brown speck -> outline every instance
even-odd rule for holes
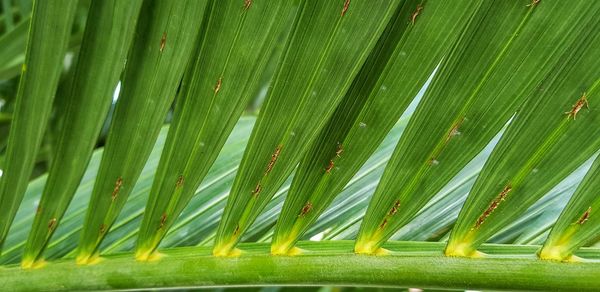
[[[422,4],[418,4],[415,11],[411,14],[410,20],[412,25],[414,25],[417,17],[418,17],[423,9],[423,5]]]
[[[398,209],[400,206],[400,200],[396,200],[396,201],[394,205],[391,209],[389,213],[387,214],[390,216],[392,216],[396,214],[398,210]]]
[[[509,185],[508,185],[504,187],[504,188],[498,196],[492,201],[488,207],[484,212],[477,220],[474,227],[471,229],[478,229],[485,221],[496,209],[500,204],[500,203],[504,201],[508,194],[512,189],[513,188]]]
[[[216,94],[220,91],[222,84],[222,77],[220,77],[217,81],[217,82],[214,88],[214,93]]]
[[[257,184],[255,188],[252,192],[252,196],[259,196],[257,195],[261,192],[262,188],[260,184]]]
[[[176,184],[176,188],[181,188],[183,186],[184,182],[184,176],[182,175],[180,175],[177,180]]]
[[[116,180],[115,185],[112,194],[111,199],[112,197],[112,201],[115,201],[122,186],[123,182],[123,181],[122,177],[120,177]]]
[[[587,99],[586,93],[584,92],[583,94],[578,100],[572,107],[571,111],[566,112],[564,113],[568,115],[568,119],[572,117],[573,117],[573,121],[574,119],[575,121],[577,113],[585,106],[588,110],[589,108],[589,103]]]
[[[252,0],[244,0],[244,9],[247,10],[251,7],[252,3]]]
[[[385,228],[386,224],[387,226],[388,220],[389,219],[384,219],[380,225],[379,228],[381,229]]]
[[[279,156],[281,152],[282,145],[278,145],[271,157],[270,161],[265,172],[265,175],[267,175],[272,169]]]
[[[166,32],[163,32],[163,34],[160,41],[160,50],[158,50],[162,53],[166,45],[166,39],[167,37]]]
[[[326,174],[327,172],[328,174],[332,172],[331,171],[334,167],[334,161],[332,160],[330,160],[328,165],[325,170],[326,170]]]
[[[235,229],[234,230],[233,234],[234,236],[238,234],[240,230],[240,228],[239,224],[237,224]]]
[[[344,151],[343,146],[342,144],[338,142],[337,148],[335,154],[337,158],[341,157],[341,155],[343,152]]]
[[[589,207],[588,208],[580,218],[577,222],[577,224],[581,225],[585,223],[589,218],[591,211],[591,209],[593,208]]]
[[[309,200],[303,207],[301,210],[300,215],[299,213],[298,217],[304,217],[307,213],[311,211],[313,207],[312,203]]]
[[[105,233],[106,231],[106,226],[104,223],[100,225],[100,228],[99,232],[101,235]]]
[[[167,214],[165,213],[163,213],[161,217],[161,219],[159,229],[162,229],[166,223],[167,221]]]
[[[531,0],[533,1],[529,4],[525,6],[527,7],[531,7],[535,6],[539,4],[541,0]]]
[[[54,230],[56,226],[57,220],[56,218],[52,218],[49,222],[48,224],[48,228],[50,231]]]
[[[349,9],[350,1],[351,0],[346,0],[343,7],[341,14],[342,18],[348,10]]]
[[[448,142],[451,138],[460,134],[459,130],[458,130],[462,123],[464,119],[465,118],[461,118],[456,122],[454,124],[448,133],[447,137],[446,138],[446,142]]]

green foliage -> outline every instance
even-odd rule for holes
[[[596,191],[600,188],[600,159],[597,158],[584,179],[558,219],[540,252],[540,258],[559,260],[568,260],[577,249],[594,239],[599,232],[600,224],[598,224],[599,217],[593,216],[600,207],[600,201],[597,197]]]
[[[600,44],[600,35],[584,30],[581,34],[569,33],[561,38],[574,40],[560,56],[559,60],[539,84],[537,90],[530,93],[530,98],[523,104],[495,149],[470,193],[449,241],[447,254],[472,255],[476,247],[509,222],[513,220],[595,153],[600,146],[599,118],[596,108],[585,109],[586,102],[593,101],[598,94],[599,76],[592,68],[598,68],[600,63],[593,53]],[[600,28],[600,22],[595,15],[600,12],[600,7],[582,6],[573,8],[573,21],[590,28]]]
[[[182,76],[190,58],[197,39],[197,32],[201,24],[195,17],[203,14],[207,1],[187,0],[183,1],[154,0],[143,2],[136,33],[123,75],[122,89],[112,120],[107,142],[92,196],[85,223],[79,248],[78,262],[93,262],[99,253],[98,247],[118,216],[137,180],[158,135],[164,119],[177,91]]]
[[[142,1],[111,2],[113,1],[92,1],[88,18],[96,24],[88,26],[82,44],[73,78],[72,89],[68,96],[66,108],[56,147],[56,151],[45,187],[27,244],[23,260],[23,266],[28,267],[41,258],[41,253],[57,226],[80,182],[93,150],[96,140],[112,101],[112,92],[118,81],[130,43],[133,38],[133,31]],[[54,222],[52,228],[48,228],[49,222]]]
[[[472,1],[452,2],[433,1],[424,6],[418,1],[406,1],[397,11],[395,17],[388,25],[387,31],[382,35],[378,44],[353,82],[352,86],[299,165],[296,176],[278,222],[276,236],[273,242],[273,252],[278,254],[288,252],[295,242],[326,209],[336,196],[373,152],[393,126],[446,53],[450,44],[454,42],[476,6]],[[411,16],[420,9],[424,10],[413,20]],[[430,42],[439,43],[434,47],[430,46]]]
[[[295,11],[293,1],[253,3],[251,7],[244,7],[235,2],[222,3],[212,0],[206,13],[211,15],[202,29],[200,45],[195,53],[197,57],[184,80],[165,149],[146,209],[138,242],[137,259],[147,258],[156,248],[163,237],[192,197],[214,161],[230,133],[259,84],[260,76],[256,72],[264,71],[272,52],[276,47],[278,38],[289,31],[289,19]],[[228,23],[239,23],[227,30],[222,30]]]
[[[39,147],[51,112],[54,96],[62,69],[62,63],[70,34],[70,29],[74,19],[76,6],[74,1],[63,0],[61,1],[43,1],[35,5],[29,31],[27,51],[17,95],[14,116],[12,120],[8,147],[6,151],[3,174],[0,180],[0,247],[2,246],[24,194],[35,162],[37,152]],[[48,225],[48,229],[54,229],[55,220]]]
[[[351,7],[332,1],[302,2],[281,62],[273,81],[273,87],[269,92],[254,129],[234,183],[220,225],[215,242],[214,255],[225,256],[231,254],[240,238],[263,209],[292,171],[320,129],[331,115],[379,37],[400,1],[378,1],[354,1]]]
[[[56,1],[4,0],[0,1],[0,242],[2,246],[0,284],[5,290],[78,290],[277,285],[321,285],[544,290],[561,289],[598,290],[600,249],[592,246],[600,241],[597,197],[600,141],[599,91],[600,81],[600,2],[580,0],[454,0],[178,0],[60,0]]]

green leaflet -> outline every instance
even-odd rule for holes
[[[596,158],[592,166],[563,211],[552,229],[549,236],[539,254],[540,258],[544,259],[561,260],[566,260],[570,259],[575,251],[579,248],[597,237],[600,232],[600,218],[597,214],[597,210],[600,210],[600,200],[598,196],[598,191],[600,188],[600,158]]]
[[[22,73],[16,101],[16,105],[10,130],[8,146],[6,153],[3,175],[0,180],[0,247],[2,246],[24,194],[35,162],[36,156],[51,110],[62,67],[63,56],[66,50],[75,13],[76,1],[68,0],[58,0],[54,1],[38,1],[34,8],[28,39],[28,43],[25,63],[22,67]]]
[[[425,82],[448,49],[458,36],[464,25],[481,1],[416,1],[405,1],[360,72],[333,115],[300,163],[295,179],[278,221],[276,236],[273,242],[272,253],[285,255],[299,238],[324,211],[381,142]]]
[[[93,261],[99,254],[98,247],[120,212],[141,172],[156,139],[163,121],[176,93],[186,66],[191,56],[202,20],[198,18],[203,14],[207,1],[189,0],[176,1],[164,0],[150,0],[143,4],[132,49],[129,55],[123,78],[121,94],[116,107],[95,186],[89,207],[79,248],[78,261],[82,263]]]
[[[544,1],[528,6],[526,1],[501,1],[484,1],[484,2],[449,55],[442,64],[431,85],[415,112],[388,165],[362,223],[355,250],[360,253],[374,253],[393,234],[401,227],[410,221],[423,206],[474,157],[479,153],[507,122],[528,95],[569,49],[569,45],[577,40],[577,32],[583,28],[588,19],[581,15],[595,5],[590,2]]]
[[[462,210],[456,225],[452,232],[446,251],[446,255],[467,256],[476,256],[478,246],[497,231],[520,215],[531,205],[590,157],[600,148],[600,120],[599,109],[595,103],[600,101],[600,57],[597,49],[600,44],[600,20],[597,16],[600,11],[600,5],[593,5],[586,7],[589,2],[582,1],[584,10],[577,9],[577,19],[566,23],[582,28],[572,34],[576,40],[546,78],[537,84],[537,88],[523,105],[489,159],[470,194]],[[569,10],[560,10],[563,17],[568,16]],[[591,106],[586,110],[586,99]]]
[[[381,144],[369,159],[334,200],[328,210],[313,223],[301,239],[311,239],[314,235],[318,238],[328,230],[343,225],[356,216],[360,216],[363,214],[371,194],[377,182],[383,171],[383,167],[387,162],[399,137],[404,129],[408,120],[407,118],[401,118],[391,130]],[[251,229],[246,232],[242,241],[267,242],[271,241],[274,233],[274,226],[281,212],[284,201],[289,192],[292,179],[288,179],[280,189],[262,213],[253,224]]]
[[[511,243],[516,244],[530,244],[542,245],[547,238],[552,227],[565,207],[592,164],[596,156],[592,156],[575,171],[570,174],[567,178],[557,185],[547,194],[530,207],[523,216],[509,224],[507,227],[511,226],[516,227],[520,225],[522,230],[504,230],[519,236]]]
[[[212,232],[216,229],[217,221],[225,204],[225,200],[255,121],[254,117],[243,116],[239,120],[214,164],[196,194],[161,244],[165,247],[181,246],[195,244],[206,236],[201,230]],[[145,166],[120,215],[102,243],[103,255],[123,251],[132,252],[141,219],[168,132],[170,126],[163,126]],[[70,205],[49,244],[45,253],[47,259],[72,258],[76,255],[76,249],[89,201],[104,149],[99,147],[93,154],[84,176]],[[5,244],[5,251],[0,258],[0,265],[19,263],[35,214],[35,207],[48,177],[44,175],[30,183]]]
[[[0,71],[3,71],[9,67],[20,64],[22,61],[22,59],[18,57],[25,51],[27,39],[27,35],[31,18],[27,18],[19,23],[11,30],[5,34],[0,37]],[[17,58],[20,59],[19,62],[15,62]]]
[[[260,83],[260,72],[264,71],[271,55],[281,35],[288,32],[295,8],[294,1],[263,1],[254,1],[248,6],[243,6],[237,1],[212,1],[206,17],[208,21],[202,32],[201,42],[194,65],[189,71],[176,107],[173,123],[151,192],[138,240],[137,259],[146,259],[156,248],[177,217],[188,203],[216,158],[220,150],[236,122]]]
[[[387,24],[400,1],[374,0],[358,0],[354,1],[303,1],[292,32],[292,36],[284,50],[284,57],[274,78],[273,85],[264,104],[242,161],[218,230],[214,251],[215,255],[228,255],[239,241],[241,236],[266,205],[297,164],[303,153],[331,115]]]
[[[64,214],[80,182],[90,158],[100,131],[112,101],[112,94],[122,71],[140,10],[142,0],[123,1],[93,0],[91,4],[88,19],[95,24],[87,26],[74,75],[71,92],[67,92],[65,110],[49,175],[25,249],[22,265],[29,268],[37,261],[43,259],[42,253]]]
[[[3,20],[5,25],[5,29],[10,30],[14,27],[13,10],[11,0],[2,0],[1,2],[2,10],[5,14],[2,20]]]

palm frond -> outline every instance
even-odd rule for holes
[[[599,273],[600,254],[596,191],[600,166],[600,96],[600,2],[580,0],[454,0],[230,0],[114,0],[0,1],[0,249],[0,284],[5,290],[80,290],[311,285],[374,286],[457,289],[600,290]]]

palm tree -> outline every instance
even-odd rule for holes
[[[332,1],[288,0],[37,0],[4,0],[0,25],[0,174],[0,282],[5,290],[78,290],[313,285],[546,290],[550,289],[599,290],[600,218],[594,214],[600,207],[596,191],[600,186],[600,107],[600,2],[580,0],[338,0]]]

